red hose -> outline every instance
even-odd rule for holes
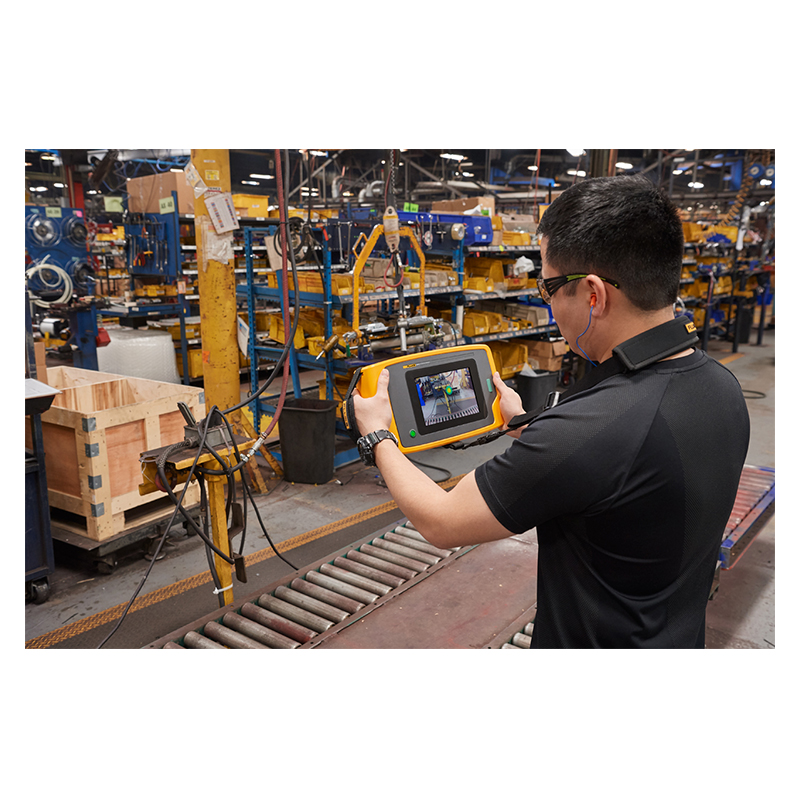
[[[284,329],[285,343],[287,347],[291,346],[289,340],[291,333],[288,291],[288,254],[287,247],[291,246],[288,231],[288,227],[284,203],[283,182],[280,149],[275,149],[276,177],[278,192],[279,217],[281,226],[282,254],[282,283],[284,314]],[[283,408],[287,391],[290,372],[290,360],[288,356],[284,362],[281,390],[275,413],[266,430],[260,435],[265,438],[270,434],[277,422]]]

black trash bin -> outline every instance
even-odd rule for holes
[[[317,399],[291,398],[286,400],[278,421],[284,479],[293,482],[315,484],[325,483],[332,479],[334,472],[336,401]]]
[[[540,372],[533,376],[517,374],[516,378],[517,391],[522,400],[523,406],[526,412],[538,411],[543,407],[549,394],[556,390],[559,372]]]

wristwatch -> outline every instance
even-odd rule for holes
[[[390,439],[398,444],[396,437],[388,430],[382,429],[367,434],[359,439],[357,443],[358,450],[361,460],[368,466],[374,466],[375,462],[374,447],[381,441],[385,439]]]

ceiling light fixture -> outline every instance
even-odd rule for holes
[[[246,180],[242,180],[242,184],[250,185],[254,185],[257,186],[261,184],[257,181]]]
[[[573,157],[577,157],[581,156],[585,153],[585,149],[575,148],[566,148],[568,153]]]
[[[250,174],[249,178],[259,179],[270,180],[274,178],[274,176],[273,175],[265,174]]]
[[[442,153],[439,157],[452,160],[461,161],[465,159],[466,157],[462,155],[449,153]]]
[[[526,168],[529,170],[534,171],[538,171],[538,169],[539,169],[537,165],[530,165]]]
[[[633,165],[629,163],[625,162],[617,162],[615,165],[616,168],[625,170],[634,168],[633,167]]]

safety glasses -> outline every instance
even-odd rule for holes
[[[560,288],[570,282],[588,277],[588,274],[575,274],[551,277],[547,279],[537,278],[537,286],[542,300],[549,305],[553,294]],[[614,281],[604,277],[596,275],[594,276],[618,289],[620,288],[618,283]]]

